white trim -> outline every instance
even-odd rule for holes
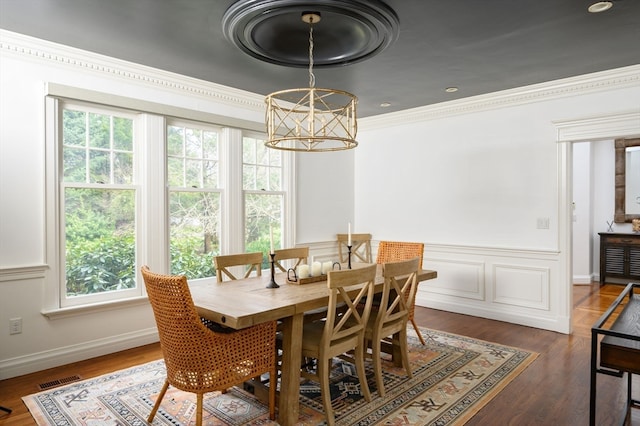
[[[0,268],[0,283],[5,282],[36,279],[43,279],[49,267],[48,265],[33,265],[29,266],[18,267],[8,268]]]
[[[572,148],[571,142],[628,136],[640,135],[640,110],[636,111],[629,111],[601,116],[581,117],[570,120],[553,121],[557,129],[558,159],[559,217],[558,232],[560,255],[558,259],[560,271],[558,276],[563,280],[558,284],[563,286],[563,296],[565,300],[560,301],[562,312],[566,312],[569,323],[569,331],[571,324],[572,300],[572,286],[573,282],[572,269]]]
[[[158,342],[157,328],[150,328],[134,332],[77,344],[31,354],[10,359],[0,360],[0,380],[22,375],[92,358],[131,348]]]
[[[44,62],[64,67],[79,68],[94,74],[103,74],[111,78],[119,78],[140,84],[145,84],[165,91],[169,91],[210,100],[235,108],[241,108],[261,112],[265,110],[264,96],[225,86],[188,77],[162,70],[125,61],[94,53],[4,30],[0,30],[0,49],[4,54],[17,56],[24,60],[28,59],[33,61]]]
[[[640,86],[640,64],[627,67],[553,81],[507,90],[431,105],[360,119],[359,124],[368,130],[420,122],[464,114],[517,106],[524,104],[538,102],[571,96],[578,94],[582,95],[594,92]]]
[[[598,116],[569,120],[557,120],[552,122],[557,129],[557,142],[566,142],[593,141],[599,139],[612,139],[620,137],[631,137],[639,135],[640,123],[640,107],[635,111],[623,112],[602,116]]]

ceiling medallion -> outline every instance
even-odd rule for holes
[[[314,25],[314,36],[316,47],[314,53],[314,61],[317,68],[340,66],[359,62],[377,55],[389,46],[398,37],[399,25],[398,18],[394,11],[379,0],[305,0],[240,0],[231,5],[224,14],[222,24],[225,37],[242,51],[265,62],[292,67],[308,67],[307,28],[299,23],[302,13],[311,10],[322,15],[322,21]]]

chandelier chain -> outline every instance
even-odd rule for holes
[[[311,18],[310,22],[309,43],[309,85],[311,88],[315,87],[315,76],[313,73],[313,46],[314,48],[313,39],[313,21]]]

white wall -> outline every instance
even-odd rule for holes
[[[573,284],[589,284],[592,280],[593,269],[592,264],[592,220],[593,201],[597,200],[597,194],[592,201],[593,188],[592,165],[592,144],[588,142],[578,142],[573,145],[572,182],[573,186],[572,223],[573,239],[572,243],[573,253],[572,257],[573,263]],[[614,187],[607,189],[612,192]],[[611,149],[613,149],[613,142],[611,141]]]
[[[41,41],[0,30],[0,255],[0,379],[10,377],[157,341],[154,319],[147,301],[64,315],[51,319],[43,315],[45,289],[59,285],[49,271],[49,260],[45,255],[47,218],[54,213],[45,209],[44,124],[45,83],[52,83],[212,114],[264,125],[264,100],[261,96]],[[336,232],[346,232],[347,221],[353,220],[353,153],[341,153],[337,155],[301,156],[297,163],[300,198],[297,242],[334,240]],[[22,334],[9,335],[9,318],[23,318]]]
[[[580,118],[606,116],[619,112],[640,112],[640,87],[637,68],[631,84],[616,88],[600,84],[595,80],[571,87],[571,82],[529,87],[485,97],[472,98],[458,104],[440,105],[365,120],[361,127],[363,141],[356,154],[356,218],[363,231],[371,232],[376,240],[390,239],[426,242],[424,267],[438,270],[438,279],[420,286],[418,303],[426,306],[564,332],[570,331],[571,299],[570,287],[571,275],[570,243],[564,243],[564,234],[570,235],[569,202],[564,206],[563,196],[571,189],[571,179],[565,176],[565,147],[559,144],[559,130],[555,122]],[[611,218],[613,204],[603,207]],[[594,213],[594,221],[602,216]],[[542,224],[548,220],[548,229]]]

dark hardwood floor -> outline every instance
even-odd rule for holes
[[[573,335],[568,335],[464,315],[423,308],[416,308],[416,318],[419,325],[444,331],[525,349],[539,353],[539,357],[486,406],[466,423],[471,426],[476,425],[588,425],[589,410],[590,329],[625,286],[608,284],[601,287],[595,284],[574,286],[573,294],[574,306],[573,318],[574,330]],[[6,380],[0,382],[0,406],[12,407],[13,411],[10,415],[0,415],[0,425],[35,425],[20,397],[38,391],[38,384],[75,375],[88,378],[163,357],[157,343],[105,356]],[[598,426],[621,425],[626,394],[626,380],[598,374]],[[640,425],[640,410],[634,409],[632,420],[626,424]],[[634,379],[635,398],[640,400],[640,381],[636,375]]]

